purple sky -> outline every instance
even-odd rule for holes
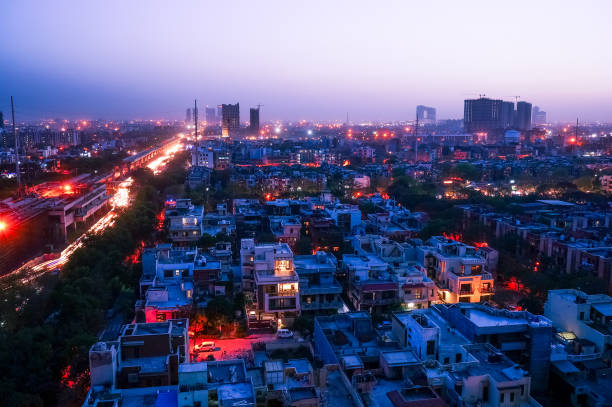
[[[440,1],[314,1],[60,0],[13,0],[3,3],[1,12],[0,109],[7,112],[11,93],[16,99],[18,115],[24,118],[53,117],[95,118],[184,118],[184,111],[196,96],[201,105],[241,102],[242,120],[248,120],[248,107],[262,103],[262,119],[303,119],[344,120],[347,110],[352,120],[412,120],[417,103],[438,107],[438,118],[462,118],[463,100],[481,94],[511,100],[515,94],[549,112],[550,120],[612,121],[612,29],[612,1],[516,0],[509,2],[456,0]]]

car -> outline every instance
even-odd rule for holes
[[[277,338],[285,339],[292,338],[294,335],[294,333],[290,330],[282,328],[281,328],[277,330]]]
[[[194,346],[194,350],[197,352],[211,352],[215,350],[216,348],[215,343],[212,341],[206,341]]]

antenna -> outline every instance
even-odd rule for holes
[[[194,142],[195,150],[196,161],[195,165],[199,167],[199,154],[198,127],[198,116],[197,99],[194,99],[194,113],[195,135],[195,144]]]
[[[13,96],[10,97],[11,101],[12,123],[12,130],[15,144],[16,166],[16,175],[18,187],[17,192],[20,197],[21,195],[21,180],[19,160],[19,141],[16,133],[15,122],[14,105]]]
[[[578,141],[578,130],[579,122],[577,117],[576,121],[575,134],[575,138],[577,144]]]

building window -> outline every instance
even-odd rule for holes
[[[520,392],[521,396],[524,396],[525,389],[525,385],[521,385],[520,388]]]
[[[166,321],[166,314],[164,313],[158,313],[157,312],[156,317],[157,322],[162,322]]]
[[[514,402],[515,397],[515,393],[513,392],[511,392],[510,395],[510,402]]]
[[[505,399],[505,393],[500,393],[500,403],[504,403]]]
[[[429,355],[433,355],[435,352],[435,341],[433,340],[429,340],[428,342],[427,340],[427,345],[426,354]]]

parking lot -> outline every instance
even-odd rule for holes
[[[216,360],[220,360],[251,357],[251,347],[252,343],[276,341],[276,333],[268,333],[266,334],[254,334],[244,338],[220,339],[213,340],[211,339],[196,339],[190,344],[192,351],[192,361],[204,361],[209,355],[213,355]],[[197,344],[209,341],[215,341],[215,350],[211,352],[199,352],[194,358],[193,353],[193,347]]]

